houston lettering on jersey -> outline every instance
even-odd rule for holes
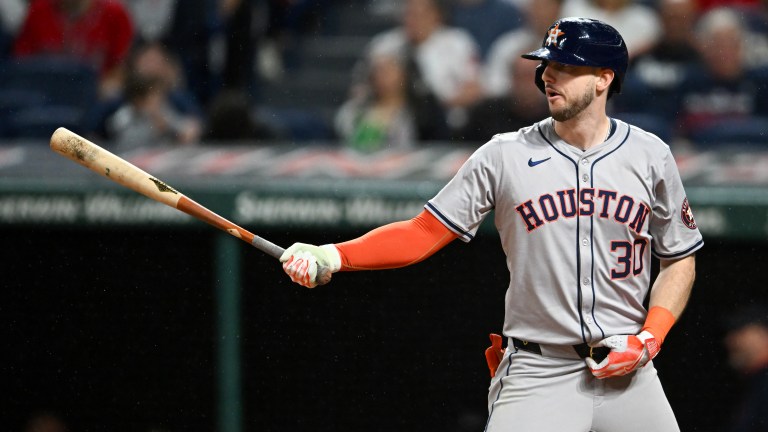
[[[642,228],[650,211],[646,204],[627,195],[621,195],[615,191],[592,188],[583,188],[578,191],[574,189],[558,191],[553,195],[548,193],[540,196],[536,201],[530,200],[524,202],[515,208],[526,225],[528,233],[561,217],[568,218],[576,216],[597,216],[601,218],[607,218],[611,217],[619,223],[626,224],[637,234],[641,234]]]

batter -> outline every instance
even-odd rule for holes
[[[568,17],[554,22],[545,35],[541,48],[522,57],[540,62],[534,79],[548,100],[551,117],[515,132],[496,135],[470,157],[451,181],[425,207],[415,219],[385,225],[349,242],[319,246],[296,243],[281,257],[285,271],[295,282],[313,288],[319,262],[333,271],[382,269],[405,266],[421,261],[455,239],[471,241],[482,221],[493,210],[510,273],[510,282],[506,292],[504,332],[508,348],[494,347],[490,352],[499,356],[492,368],[486,431],[601,432],[680,431],[651,361],[658,353],[666,336],[688,301],[695,275],[694,253],[703,245],[669,147],[656,136],[606,115],[606,100],[620,90],[628,59],[625,42],[615,29],[597,20]],[[651,287],[651,256],[660,259],[660,273]]]

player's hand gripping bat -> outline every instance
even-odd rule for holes
[[[240,227],[187,197],[167,184],[125,160],[61,126],[53,134],[50,140],[50,147],[58,153],[121,185],[140,193],[152,199],[177,209],[228,233],[233,236],[248,243],[278,260],[284,251],[283,248]],[[331,279],[331,271],[325,267],[319,267],[316,280],[319,285],[327,284]]]

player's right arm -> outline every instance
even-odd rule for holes
[[[411,220],[391,223],[375,229],[356,239],[341,243],[316,246],[297,242],[286,250],[280,258],[284,270],[294,282],[309,288],[316,287],[317,264],[330,268],[331,272],[386,269],[403,267],[417,263],[427,258],[459,236],[450,230],[432,214],[425,210]]]
[[[500,143],[498,139],[493,139],[475,151],[443,189],[427,204],[425,210],[413,219],[392,223],[375,229],[356,239],[341,244],[317,246],[298,243],[287,249],[280,258],[284,269],[293,281],[310,288],[316,286],[317,265],[328,267],[331,272],[396,268],[415,264],[427,258],[456,238],[469,242],[486,215],[493,209],[498,180],[502,170],[501,164]]]

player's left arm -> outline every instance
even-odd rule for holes
[[[660,259],[660,272],[652,286],[649,301],[649,310],[640,332],[635,335],[614,335],[600,341],[597,345],[611,348],[609,355],[599,363],[591,359],[587,359],[587,363],[595,377],[602,378],[624,375],[645,365],[657,355],[666,336],[683,311],[689,299],[695,275],[695,260],[694,253],[703,246],[703,240],[694,220],[675,161],[668,147],[664,147],[657,167],[658,177],[654,187],[655,202],[649,226],[649,232],[653,239],[654,255]]]
[[[649,313],[642,330],[647,331],[657,340],[660,346],[672,326],[681,315],[689,299],[695,278],[695,255],[690,255],[679,259],[660,259],[660,271],[652,287],[649,304]]]
[[[608,356],[599,363],[590,358],[585,359],[593,374],[598,378],[605,378],[624,375],[644,366],[658,354],[662,344],[671,328],[681,315],[689,299],[695,277],[695,257],[693,254],[679,259],[660,259],[660,271],[652,287],[649,303],[649,311],[640,333],[636,335],[615,335],[600,341],[599,345],[608,347],[612,349]]]

